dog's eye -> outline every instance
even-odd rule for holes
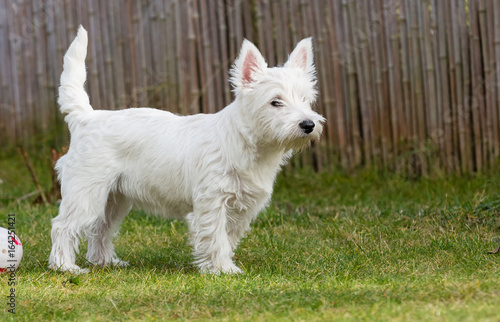
[[[283,105],[283,103],[279,100],[273,100],[271,103],[272,106],[277,107],[282,107]]]

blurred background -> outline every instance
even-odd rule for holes
[[[76,33],[80,23],[89,31],[88,72],[88,91],[94,109],[120,109],[132,106],[151,106],[182,114],[213,113],[227,105],[234,98],[228,80],[228,72],[245,37],[255,43],[271,66],[283,64],[296,43],[304,37],[313,37],[320,96],[315,108],[329,120],[323,140],[312,149],[294,158],[294,165],[314,167],[317,171],[341,168],[348,171],[368,167],[382,168],[412,176],[428,175],[435,172],[468,173],[490,168],[497,163],[500,151],[500,2],[492,0],[250,0],[187,1],[165,0],[120,1],[68,0],[24,1],[0,1],[0,144],[1,148],[47,145],[59,149],[68,143],[69,136],[56,102],[58,81],[62,68],[62,57]]]

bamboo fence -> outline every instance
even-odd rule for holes
[[[227,74],[244,38],[254,41],[271,66],[283,64],[296,43],[302,38],[313,36],[320,97],[315,108],[327,118],[324,140],[294,160],[297,165],[310,164],[319,169],[338,167],[352,169],[364,166],[384,167],[412,174],[429,174],[436,170],[462,173],[480,171],[497,163],[500,153],[500,18],[500,2],[495,0],[253,0],[144,0],[140,1],[56,0],[35,1],[19,0],[0,0],[0,146],[21,145],[55,128],[64,131],[64,124],[56,103],[56,93],[62,66],[62,57],[81,23],[89,31],[88,74],[88,92],[95,109],[119,109],[131,106],[151,106],[182,114],[213,113],[227,105],[233,98]]]

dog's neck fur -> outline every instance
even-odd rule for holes
[[[251,173],[260,172],[264,175],[274,174],[269,177],[274,178],[280,168],[288,159],[291,154],[284,150],[284,148],[277,145],[271,145],[267,142],[263,142],[242,119],[240,113],[244,113],[245,107],[241,99],[237,99],[218,113],[226,113],[230,116],[219,119],[227,124],[221,127],[224,131],[220,133],[221,137],[221,141],[225,145],[224,152],[231,167],[238,172],[247,172]],[[238,133],[239,137],[234,139],[235,133]],[[233,130],[228,130],[231,126]]]

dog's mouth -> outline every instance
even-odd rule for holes
[[[283,142],[286,150],[292,149],[296,152],[298,152],[308,148],[314,146],[319,142],[321,135],[321,131],[314,131],[308,134],[303,132],[300,134],[294,139],[292,139],[287,142]]]

